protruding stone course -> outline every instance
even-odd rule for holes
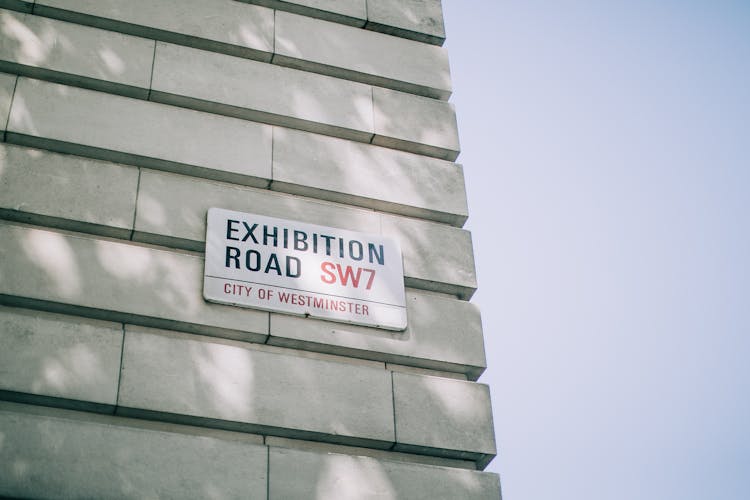
[[[385,333],[376,329],[346,325],[279,314],[271,314],[269,343],[352,356],[374,359],[466,374],[470,378],[474,380],[483,372],[486,365],[479,312],[476,306],[470,303],[416,290],[407,289],[407,302],[408,328],[402,333]]]
[[[87,414],[0,402],[0,427],[3,437],[0,465],[0,495],[7,498],[117,498],[130,499],[157,498],[204,499],[209,498],[232,499],[266,499],[268,449],[261,445],[240,441],[127,426],[127,421],[110,417],[98,417]]]
[[[125,162],[159,169],[174,170],[212,178],[266,187],[271,177],[271,127],[257,123],[87,90],[21,77],[18,83],[8,126],[8,141],[108,160]]]
[[[456,295],[465,300],[470,299],[477,287],[472,244],[470,232],[431,222],[392,216],[382,215],[382,233],[398,238],[404,257],[404,269],[408,271],[405,280],[408,286]]]
[[[382,369],[263,352],[236,344],[212,342],[207,339],[191,339],[180,335],[127,326],[123,358],[123,371],[118,401],[119,407],[195,417],[214,421],[213,425],[291,437],[307,437],[326,441],[385,448],[390,448],[394,440],[390,373]]]
[[[230,0],[36,0],[33,13],[129,34],[222,52],[265,61],[270,61],[273,50],[274,11],[263,7],[248,5]]]
[[[372,91],[369,85],[248,60],[159,42],[156,48],[151,99],[163,102],[269,123],[366,142],[370,141],[373,135]]]
[[[437,45],[442,45],[445,39],[445,32],[441,4],[441,0],[367,0],[367,8],[368,22],[365,28]]]
[[[274,63],[395,89],[439,99],[448,99],[451,93],[450,73],[447,54],[443,48],[360,29],[283,12],[277,11],[276,18]]]
[[[0,46],[0,70],[74,84],[82,84],[89,87],[145,99],[148,95],[151,75],[154,46],[154,41],[28,14],[22,14],[6,10],[0,10],[0,23],[3,27],[3,42]]]
[[[274,132],[273,176],[272,189],[362,206],[410,216],[430,219],[461,227],[468,215],[462,168],[453,163],[406,152],[286,129],[277,128]],[[392,120],[399,121],[400,113],[390,115]]]
[[[156,249],[128,243],[80,236],[7,223],[0,221],[0,295],[6,303],[31,302],[40,306],[49,303],[58,311],[77,313],[152,326],[162,325],[186,331],[259,342],[264,342],[268,329],[268,313],[252,310],[206,303],[201,296],[203,260],[200,256]]]
[[[6,144],[0,144],[0,163],[2,170],[0,177],[0,216],[5,218],[128,239],[132,232],[138,181],[138,169],[134,167]],[[42,189],[47,186],[54,186],[54,189]]]
[[[306,500],[312,497],[335,500],[356,499],[390,500],[395,499],[422,500],[487,500],[500,498],[499,480],[496,474],[452,468],[402,463],[360,456],[304,451],[269,447],[269,497],[287,500]]]
[[[20,393],[96,403],[114,408],[118,385],[123,331],[121,324],[23,309],[0,306],[0,390]]]
[[[400,451],[419,452],[463,458],[471,458],[477,461],[479,468],[484,468],[496,453],[489,389],[486,385],[444,378],[393,372],[393,380],[397,443],[395,449]]]
[[[456,159],[460,151],[455,110],[453,104],[381,88],[373,88],[373,97],[375,132],[373,144],[410,151],[452,161]]]
[[[335,22],[352,26],[361,27],[365,25],[367,16],[367,0],[239,0],[247,3],[266,6],[271,8],[315,18]]]

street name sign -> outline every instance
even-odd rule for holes
[[[210,207],[207,217],[207,225],[203,295],[207,301],[400,331],[405,329],[407,324],[402,255],[398,241],[377,234],[365,233]]]

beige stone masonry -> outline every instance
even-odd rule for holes
[[[230,0],[39,0],[34,4],[34,14],[50,17],[143,37],[266,61],[270,61],[273,50],[274,11],[263,7],[248,5]]]
[[[165,420],[180,419],[176,416],[193,417],[197,423],[238,430],[390,449],[394,440],[392,398],[390,372],[380,369],[259,351],[238,343],[220,342],[170,332],[126,326],[122,374],[118,402],[118,413],[140,415],[125,409],[146,411],[148,416],[159,418],[159,413],[166,414]]]
[[[131,237],[136,204],[136,194],[139,174],[138,168],[124,165],[7,144],[0,144],[0,217],[8,219],[127,239]]]
[[[95,403],[94,409],[101,411],[106,408],[113,412],[116,401],[119,378],[123,329],[121,324],[50,313],[0,306],[0,392],[8,391],[36,396],[58,398]]]
[[[0,22],[4,39],[0,47],[0,70],[63,83],[67,83],[144,99],[148,96],[153,61],[154,41],[28,14],[22,14],[6,10],[0,10]]]
[[[11,305],[28,305],[38,308],[153,326],[179,329],[184,331],[263,343],[268,331],[268,313],[260,311],[206,303],[202,296],[203,258],[197,255],[157,249],[131,243],[102,239],[14,224],[0,221],[0,290],[0,300]]]
[[[129,426],[125,419],[9,403],[0,401],[0,427],[3,433],[2,461],[0,459],[0,495],[7,498],[111,498],[136,499],[165,497],[202,500],[207,498],[236,499],[247,498],[250,493],[253,499],[266,500],[268,450],[265,446],[242,440],[223,439],[196,433],[172,432],[150,428]]]

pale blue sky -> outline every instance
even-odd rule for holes
[[[482,309],[489,368],[481,380],[491,385],[499,455],[488,469],[501,473],[504,500],[609,499],[748,500],[750,490],[750,1],[707,1],[443,0],[462,150],[459,160],[465,168],[479,283],[475,301]]]

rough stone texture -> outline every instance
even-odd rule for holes
[[[472,245],[470,232],[460,229],[432,222],[393,216],[383,214],[382,219],[382,234],[398,238],[404,258],[405,281],[408,286],[456,295],[463,299],[469,300],[477,287]]]
[[[277,11],[276,18],[274,63],[392,88],[440,99],[447,99],[451,92],[450,74],[447,52],[443,48],[347,26]]]
[[[247,119],[291,127],[360,141],[369,142],[373,135],[372,92],[368,85],[245,59],[159,42],[156,48],[151,99],[159,101]]]
[[[35,13],[139,36],[229,53],[261,60],[269,61],[273,50],[274,12],[267,8],[242,4],[233,0],[161,0],[157,2],[152,0],[37,0],[35,6]]]
[[[151,326],[167,326],[192,332],[262,342],[268,331],[268,313],[208,303],[202,299],[203,259],[199,256],[145,247],[136,244],[98,239],[0,222],[0,293],[4,302],[14,304],[32,302],[60,312],[71,312],[118,321],[128,321]]]
[[[184,171],[196,175],[266,187],[271,173],[271,127],[233,118],[221,116],[20,77],[18,83],[9,121],[7,136],[9,141],[70,153],[161,169]]]
[[[269,451],[269,495],[271,499],[304,500],[312,498],[324,498],[328,500],[356,499],[361,500],[394,500],[398,499],[419,500],[487,500],[500,498],[499,478],[496,474],[444,467],[401,463],[361,456],[303,451],[271,447]]]
[[[0,23],[3,27],[4,43],[0,44],[0,69],[7,71],[90,87],[142,98],[148,96],[154,48],[154,41],[27,14],[16,13],[9,11],[0,11]]]
[[[273,189],[326,199],[332,201],[343,202],[414,217],[426,218],[459,226],[463,225],[468,215],[463,173],[461,166],[449,162],[406,152],[287,129],[275,128],[274,133],[273,150]]]
[[[127,326],[124,347],[122,376],[118,402],[121,407],[208,419],[215,425],[283,436],[315,438],[319,440],[355,444],[368,444],[374,447],[390,447],[394,439],[391,382],[386,370],[259,351],[238,344],[211,342],[204,338],[195,340],[179,334]]]
[[[215,207],[342,228],[352,230],[376,233],[380,232],[380,217],[374,212],[306,199],[295,196],[263,190],[204,180],[168,173],[144,170],[141,175],[134,239],[155,243],[203,251],[205,246],[206,226],[206,215],[209,207]]]
[[[0,144],[0,214],[5,218],[50,225],[73,230],[94,232],[120,238],[129,238],[132,229],[138,181],[138,168],[12,145]],[[55,189],[45,189],[49,186]]]
[[[8,121],[9,113],[17,78],[16,75],[12,75],[3,73],[0,73],[0,125],[2,132],[0,136],[4,135],[5,128]]]
[[[382,88],[373,88],[373,101],[375,121],[375,136],[372,143],[383,146],[410,151],[452,161],[457,159],[460,149],[454,104]]]
[[[123,332],[121,324],[21,309],[0,306],[0,390],[99,403],[113,406],[116,402]]]
[[[334,22],[360,27],[365,25],[367,14],[366,0],[240,0],[248,3],[261,5],[280,10]]]
[[[386,332],[372,328],[362,327],[273,313],[271,315],[269,343],[362,357],[461,373],[475,379],[482,373],[486,364],[480,315],[477,307],[470,303],[440,296],[428,292],[406,289],[408,326],[404,332]]]
[[[456,458],[471,458],[477,461],[477,466],[483,469],[496,453],[489,388],[483,384],[437,377],[393,372],[393,384],[397,442],[394,450],[448,456]]]
[[[0,428],[3,436],[2,459],[0,463],[0,496],[17,498],[142,498],[218,499],[247,498],[250,492],[253,499],[267,499],[267,448],[241,441],[122,426],[122,419],[0,402]]]
[[[367,0],[367,9],[368,19],[367,28],[393,35],[400,36],[438,45],[442,45],[445,39],[445,33],[441,3],[441,0]]]

